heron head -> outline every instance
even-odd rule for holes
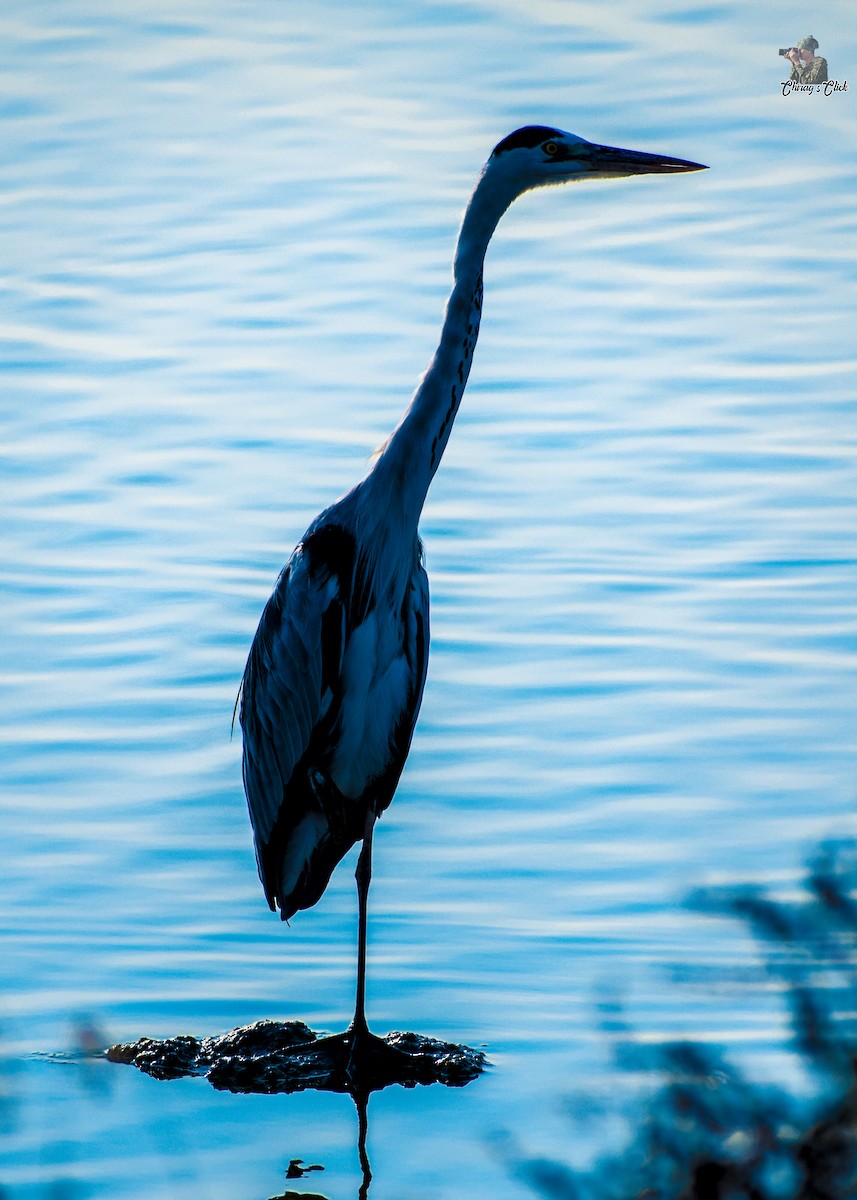
[[[521,128],[504,138],[494,149],[486,167],[486,173],[498,178],[504,178],[517,192],[541,186],[592,178],[612,178],[651,173],[676,173],[707,169],[702,164],[657,154],[628,150],[592,143],[573,134],[550,127],[533,125]]]

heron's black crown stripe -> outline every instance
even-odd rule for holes
[[[507,151],[522,148],[534,148],[544,141],[553,137],[562,137],[561,131],[545,126],[534,125],[521,128],[513,132],[496,145],[492,153],[492,157],[497,156]]]

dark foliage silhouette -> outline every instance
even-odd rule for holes
[[[786,1089],[752,1084],[715,1048],[686,1042],[643,1048],[629,1041],[620,1052],[622,1066],[659,1072],[663,1081],[642,1114],[630,1146],[583,1173],[558,1162],[525,1158],[511,1136],[497,1143],[514,1173],[544,1200],[779,1200],[850,1200],[857,1194],[857,842],[823,844],[808,866],[803,897],[795,901],[777,900],[755,888],[697,892],[691,903],[707,912],[729,913],[747,923],[761,944],[765,972],[785,986],[793,1048],[800,1054],[816,1085],[814,1099],[795,1096]]]

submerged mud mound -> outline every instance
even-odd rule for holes
[[[482,1073],[488,1061],[481,1051],[412,1033],[392,1032],[382,1038],[368,1034],[356,1041],[351,1033],[320,1037],[304,1023],[263,1020],[218,1037],[198,1038],[188,1034],[164,1039],[141,1038],[136,1042],[113,1045],[105,1052],[109,1061],[129,1064],[158,1079],[167,1080],[193,1075],[206,1077],[216,1089],[244,1093],[287,1093],[310,1089],[349,1092],[371,1092],[395,1083],[408,1087],[438,1083],[455,1088],[466,1085]]]

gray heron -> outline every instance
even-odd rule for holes
[[[285,920],[319,901],[337,864],[358,841],[362,841],[356,872],[359,917],[356,1006],[347,1034],[353,1052],[358,1042],[370,1037],[365,1014],[366,928],[374,824],[393,798],[410,746],[424,689],[429,648],[429,591],[417,526],[430,484],[440,462],[469,377],[482,308],[484,256],[499,219],[518,196],[530,189],[588,179],[689,172],[706,168],[681,159],[599,145],[551,127],[535,125],[519,129],[498,142],[483,169],[464,214],[454,256],[452,289],[444,315],[438,348],[402,419],[379,452],[365,478],[313,520],[282,571],[263,612],[249,654],[239,694],[239,715],[243,736],[243,775],[259,872],[269,906]]]

